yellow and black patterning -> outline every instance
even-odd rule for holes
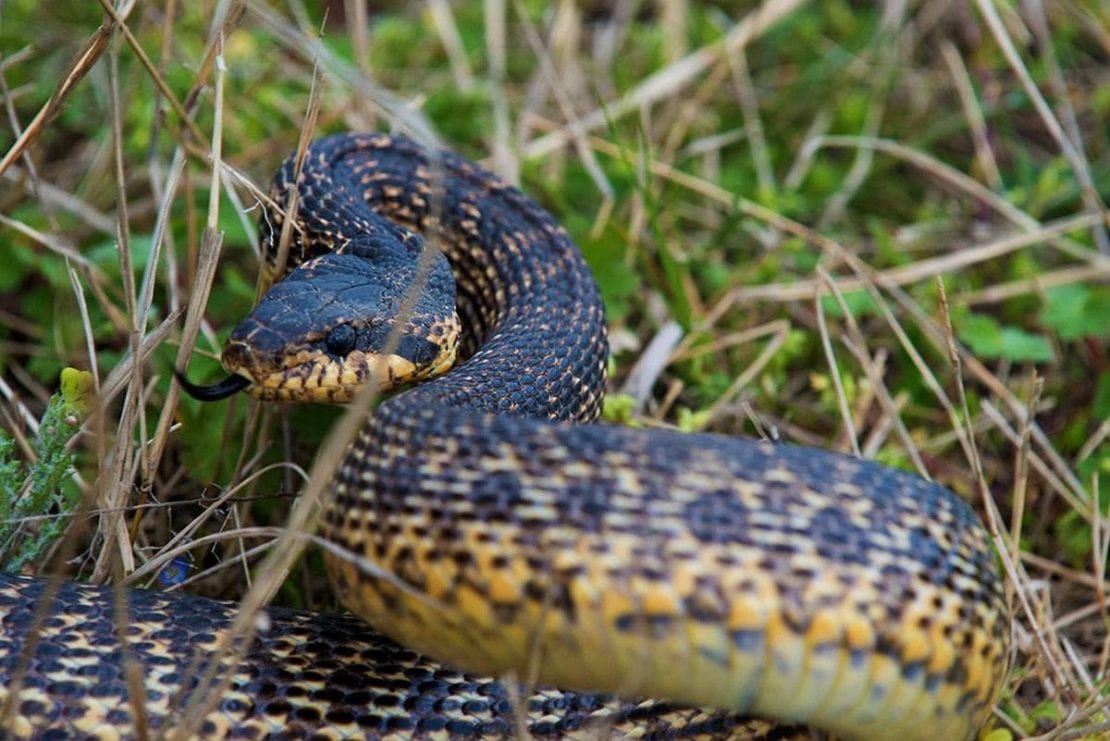
[[[406,254],[403,285],[447,280],[424,239],[443,252],[453,274],[461,336],[456,341],[451,317],[418,304],[413,319],[368,352],[355,346],[370,325],[393,324],[395,316],[342,316],[318,326],[311,321],[335,301],[334,292],[307,287],[285,302],[301,313],[284,330],[262,306],[230,340],[223,359],[233,379],[215,386],[211,398],[245,387],[263,398],[320,399],[344,373],[350,356],[373,355],[373,379],[382,385],[438,373],[458,351],[456,367],[379,405],[337,470],[322,526],[329,572],[344,603],[391,638],[423,654],[469,671],[532,678],[540,685],[650,697],[809,724],[848,738],[968,738],[984,723],[1008,668],[1010,625],[988,536],[972,509],[939,485],[865,461],[813,449],[708,436],[594,425],[603,393],[607,352],[603,309],[595,283],[574,244],[543,209],[484,170],[449,153],[429,154],[403,137],[365,135],[330,137],[311,146],[298,179],[289,161],[274,181],[277,204],[298,187],[301,201],[291,258],[310,277],[332,271],[331,253],[386,252],[390,262]],[[741,733],[735,716],[695,714],[699,724],[660,725],[650,710],[638,732],[621,723],[637,714],[626,704],[607,711],[619,731],[647,735]],[[577,730],[584,718],[571,701],[552,732]],[[272,255],[282,217],[269,212],[263,222],[264,242]],[[401,707],[424,708],[406,684],[394,690]],[[477,731],[496,736],[508,731],[508,718]],[[305,690],[299,674],[279,688]],[[284,343],[300,358],[288,361],[276,349]],[[404,360],[381,360],[406,343]],[[431,714],[412,710],[415,723]]]
[[[54,594],[46,581],[0,573],[0,678],[0,738],[73,739],[172,738],[193,707],[211,705],[193,727],[199,738],[272,739],[401,739],[504,738],[522,731],[535,738],[593,738],[644,734],[675,738],[783,739],[802,732],[741,719],[725,712],[693,709],[659,701],[622,702],[608,696],[551,689],[532,691],[490,678],[464,674],[420,656],[374,633],[365,623],[351,616],[313,614],[276,608],[266,611],[267,627],[240,661],[221,658],[216,668],[229,687],[213,699],[205,697],[202,681],[235,615],[236,604],[177,594],[137,590],[127,592],[126,635],[121,638],[113,591],[106,587],[66,583]],[[124,656],[142,671],[141,693],[131,694]],[[18,682],[18,693],[10,706],[7,700]],[[141,716],[145,734],[136,731]]]

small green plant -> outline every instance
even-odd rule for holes
[[[1063,341],[1071,341],[1086,337],[1103,338],[1110,336],[1110,321],[1106,321],[1110,313],[1110,288],[1077,284],[1068,284],[1051,289],[1046,292],[1046,301],[1041,313],[1041,320],[1049,327],[1055,330]]]
[[[67,443],[87,410],[85,397],[86,373],[67,368],[63,373],[63,390],[52,397],[40,423],[38,436],[33,442],[34,462],[27,466],[17,455],[15,440],[0,431],[0,568],[17,572],[22,566],[38,558],[63,533],[67,515],[76,509],[79,499],[77,490],[70,479],[74,466],[74,454],[67,449]]]
[[[1028,332],[1018,327],[1001,325],[991,316],[984,314],[969,314],[957,323],[957,334],[979,358],[996,358],[1019,362],[1047,363],[1055,360],[1051,345],[1045,337]]]

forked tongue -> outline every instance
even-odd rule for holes
[[[233,373],[223,380],[211,385],[199,385],[191,383],[182,371],[175,370],[174,374],[178,382],[188,395],[200,401],[217,401],[228,397],[250,386],[251,382],[247,378]]]

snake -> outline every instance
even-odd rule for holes
[[[765,737],[782,739],[799,726],[854,739],[968,739],[986,725],[1010,668],[1011,623],[991,536],[972,507],[938,483],[857,457],[785,443],[599,423],[608,366],[605,310],[595,278],[565,229],[534,200],[474,162],[395,134],[341,134],[319,139],[281,165],[259,224],[266,268],[281,277],[229,336],[221,357],[229,376],[206,387],[178,379],[193,396],[214,401],[242,391],[264,401],[360,402],[367,387],[383,396],[354,437],[330,480],[319,529],[330,584],[354,617],[269,609],[265,629],[236,659],[210,652],[228,629],[235,605],[156,591],[127,591],[122,614],[113,588],[0,575],[0,709],[15,737],[125,737],[172,730],[195,692],[197,667],[226,673],[226,690],[193,725],[196,736],[349,738],[561,737],[740,738],[755,733],[747,717],[778,719]]]

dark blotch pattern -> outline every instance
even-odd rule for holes
[[[449,728],[452,734],[496,739],[514,731],[518,697],[532,738],[557,738],[578,729],[641,731],[658,738],[696,737],[710,729],[726,738],[746,738],[751,727],[745,719],[725,713],[682,708],[654,701],[620,702],[607,696],[545,689],[533,692],[445,668],[381,637],[356,618],[270,609],[268,629],[255,639],[242,659],[221,658],[214,648],[234,617],[236,605],[182,595],[137,590],[127,591],[129,623],[138,629],[123,647],[117,634],[111,588],[65,583],[53,594],[45,581],[0,573],[0,707],[17,680],[21,687],[15,720],[4,737],[27,735],[37,739],[81,737],[96,719],[116,727],[126,738],[135,734],[123,658],[127,653],[140,669],[149,697],[141,698],[151,729],[178,728],[190,703],[207,703],[213,694],[199,679],[214,663],[230,682],[196,730],[210,737],[261,738],[274,733],[300,739],[327,728],[345,737],[419,738]],[[78,639],[62,644],[58,639],[67,632]],[[155,634],[174,637],[166,643],[150,639]],[[86,648],[92,641],[103,647],[96,652]],[[61,671],[69,680],[53,679]]]

